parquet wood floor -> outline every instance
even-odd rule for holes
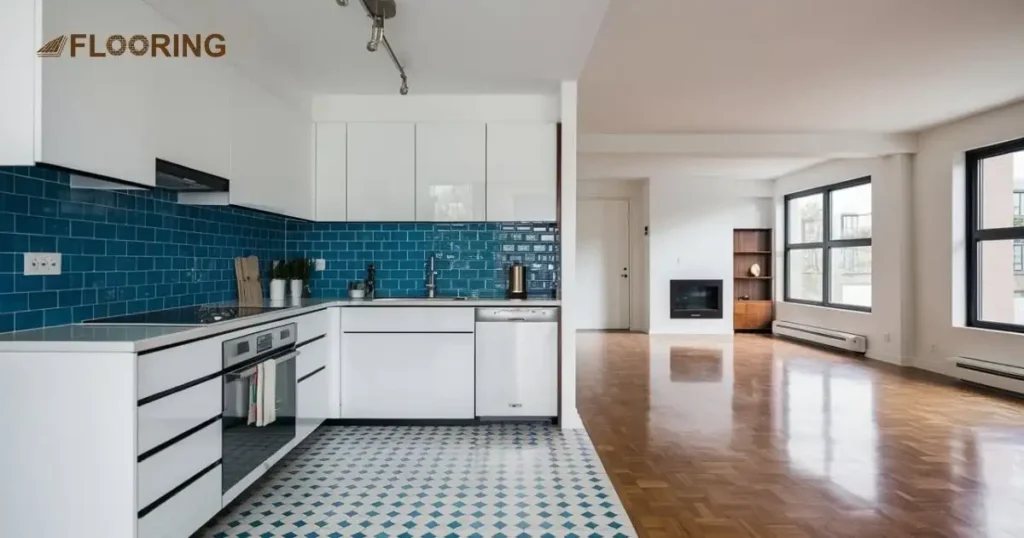
[[[974,390],[921,373],[755,335],[728,337],[663,337],[618,333],[581,333],[578,337],[578,409],[640,537],[754,537],[763,538],[832,537],[951,537],[1024,538],[1024,401]]]

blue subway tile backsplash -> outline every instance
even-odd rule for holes
[[[179,205],[173,192],[157,190],[131,190],[111,191],[71,189],[69,174],[39,167],[0,167],[0,332],[66,324],[97,317],[236,299],[234,257],[257,255],[265,266],[285,255],[286,219],[240,208]],[[54,276],[23,276],[23,252],[61,252],[63,274]]]
[[[506,288],[505,268],[513,262],[521,262],[528,267],[528,291],[533,296],[551,298],[555,294],[559,269],[560,245],[557,225],[552,222],[413,223],[317,223],[288,220],[287,240],[289,257],[323,258],[326,262],[326,271],[314,273],[310,288],[314,297],[346,297],[348,282],[365,278],[367,265],[373,262],[377,271],[377,297],[425,297],[426,264],[431,253],[436,256],[437,296],[484,298],[503,298]]]
[[[314,297],[345,297],[349,281],[364,279],[369,262],[376,265],[378,297],[424,297],[427,258],[436,255],[438,295],[487,298],[504,297],[506,284],[505,267],[519,261],[529,268],[528,285],[531,296],[553,297],[558,287],[560,244],[557,225],[551,222],[459,223],[318,223],[301,221],[233,207],[178,205],[176,193],[162,190],[116,190],[71,189],[69,174],[41,167],[0,167],[0,332],[60,325],[100,317],[236,299],[234,257],[253,255],[260,257],[265,288],[270,261],[290,257],[325,258],[328,269],[313,274],[311,289]],[[23,276],[24,252],[61,252],[63,274],[52,276]]]

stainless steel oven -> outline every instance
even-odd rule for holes
[[[223,347],[223,469],[222,492],[225,493],[296,437],[296,370],[295,359],[300,352],[295,348],[297,336],[297,324],[288,324],[224,342]],[[258,366],[274,368],[274,407],[276,418],[269,424],[258,426],[250,418],[250,408],[255,396]]]

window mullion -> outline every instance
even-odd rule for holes
[[[871,246],[872,242],[871,238],[861,238],[857,239],[845,239],[830,241],[829,244],[831,248],[843,248],[862,247]]]
[[[799,243],[797,244],[787,245],[784,250],[800,250],[819,249],[824,247],[824,243]]]
[[[974,231],[973,238],[976,241],[1010,240],[1019,239],[1024,239],[1024,227],[1005,227],[1001,228],[978,229]]]
[[[826,189],[823,194],[823,227],[822,234],[823,240],[822,265],[822,285],[823,287],[821,296],[825,305],[832,305],[831,288],[831,194],[832,189]]]

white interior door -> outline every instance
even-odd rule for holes
[[[578,312],[577,325],[578,329],[629,329],[629,209],[627,200],[580,200],[578,204],[577,252]]]

